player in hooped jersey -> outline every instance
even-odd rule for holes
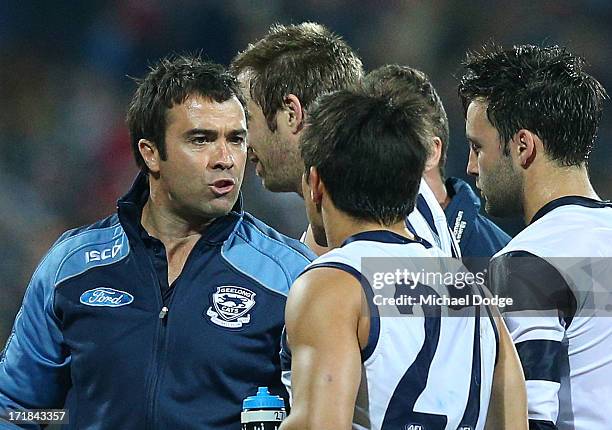
[[[333,249],[308,266],[291,288],[286,309],[286,329],[281,357],[285,372],[284,377],[292,395],[292,411],[280,429],[381,429],[474,430],[487,428],[520,430],[527,428],[525,388],[517,355],[503,322],[484,307],[468,307],[462,317],[442,317],[448,310],[433,306],[417,305],[412,308],[413,316],[386,317],[372,299],[373,291],[362,272],[362,257],[428,257],[440,262],[444,252],[412,234],[405,225],[405,217],[413,209],[427,156],[426,125],[414,101],[407,100],[399,106],[384,98],[344,90],[323,96],[312,111],[300,146],[305,166],[302,185],[309,219],[317,242],[329,244]],[[443,287],[417,285],[417,291],[444,294]]]
[[[250,45],[233,60],[231,67],[243,86],[249,112],[249,144],[250,160],[256,164],[256,171],[266,189],[275,192],[294,192],[301,195],[302,162],[298,142],[304,130],[305,118],[316,98],[323,94],[351,87],[359,84],[363,75],[362,61],[344,40],[319,24],[306,22],[298,25],[273,25],[265,37]],[[449,256],[459,257],[460,253],[459,246],[448,227],[444,213],[426,182],[422,181],[415,209],[405,221],[412,230],[441,249]],[[302,239],[319,255],[328,249],[317,245],[309,230]]]
[[[559,47],[516,46],[507,50],[493,46],[468,58],[459,91],[466,113],[466,132],[470,148],[468,172],[476,176],[489,213],[496,216],[523,215],[527,227],[493,258],[490,266],[491,288],[502,295],[512,295],[517,303],[503,314],[521,360],[527,382],[530,429],[607,430],[612,429],[612,416],[606,406],[612,397],[612,326],[609,311],[609,275],[612,252],[612,204],[600,199],[589,182],[587,162],[595,140],[606,93],[600,83],[584,71],[584,60]],[[608,298],[606,303],[597,303],[600,297]]]
[[[474,272],[483,272],[487,267],[488,260],[512,239],[489,219],[480,214],[480,201],[468,183],[459,178],[446,176],[445,167],[450,139],[448,118],[442,101],[428,76],[424,72],[409,66],[393,64],[387,64],[369,72],[363,79],[364,90],[371,94],[385,96],[397,101],[406,96],[411,97],[418,96],[421,101],[422,114],[429,124],[430,138],[430,151],[423,177],[427,184],[429,193],[434,203],[429,203],[430,208],[441,206],[447,222],[458,243],[463,261],[467,268]],[[419,203],[413,214],[418,213]],[[421,191],[427,201],[428,196]]]

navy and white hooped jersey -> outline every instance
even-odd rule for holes
[[[612,316],[608,308],[612,291],[609,281],[612,267],[609,262],[612,255],[612,204],[582,197],[570,196],[552,201],[538,211],[531,223],[491,260],[491,287],[495,293],[512,296],[524,302],[503,315],[519,354],[526,378],[530,427],[535,429],[590,430],[608,430],[612,428],[612,416],[605,406],[612,397]],[[598,305],[600,297],[606,302]]]
[[[419,257],[425,257],[450,271],[461,265],[458,261],[447,258],[444,252],[424,241],[412,241],[389,231],[371,231],[357,234],[346,240],[342,246],[320,257],[308,266],[305,271],[319,267],[331,267],[346,271],[360,280],[370,308],[371,320],[368,344],[362,351],[362,377],[354,412],[353,429],[398,429],[475,430],[484,428],[491,393],[498,338],[495,324],[487,310],[479,306],[470,306],[454,311],[446,307],[422,305],[392,307],[390,317],[388,307],[377,306],[373,298],[379,290],[377,284],[369,285],[367,274],[373,267],[362,266],[363,257],[400,258],[404,268],[415,273],[420,270]],[[291,395],[291,354],[285,333],[283,333],[281,357],[283,380]],[[450,295],[445,286],[417,284],[415,294]],[[403,287],[395,285],[395,295]],[[448,261],[458,262],[449,269]]]

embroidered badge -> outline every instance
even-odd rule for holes
[[[251,320],[251,316],[249,312],[255,304],[255,293],[245,288],[236,286],[219,286],[216,291],[212,296],[212,304],[206,312],[212,322],[222,327],[231,328],[242,328],[244,324],[248,324]]]

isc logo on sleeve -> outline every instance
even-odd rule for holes
[[[118,243],[111,247],[112,248],[108,248],[101,250],[93,250],[85,252],[85,259],[86,263],[94,261],[101,261],[113,258],[117,256],[121,252],[123,245],[122,243]]]

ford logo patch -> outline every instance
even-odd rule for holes
[[[80,302],[85,305],[92,306],[118,307],[128,305],[133,302],[134,298],[131,294],[121,291],[106,287],[100,287],[84,292],[80,297]]]

